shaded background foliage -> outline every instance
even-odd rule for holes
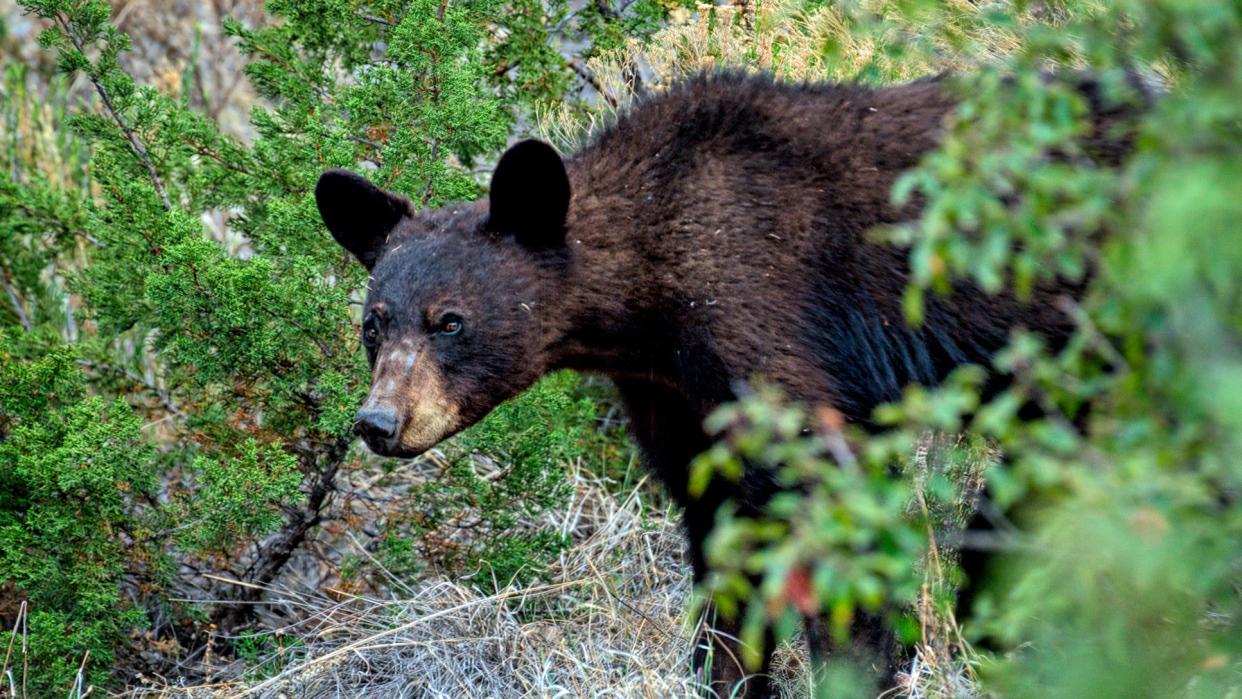
[[[768,70],[787,80],[834,79],[884,83],[958,69],[962,101],[940,149],[901,182],[893,196],[925,203],[921,220],[876,235],[909,248],[912,274],[906,313],[917,324],[923,299],[966,277],[996,293],[1020,293],[1053,276],[1090,281],[1083,299],[1063,301],[1079,332],[1057,356],[1020,334],[995,363],[1014,385],[981,405],[982,371],[964,368],[938,390],[914,389],[876,417],[892,430],[863,440],[826,411],[786,404],[764,388],[712,419],[726,440],[700,460],[695,478],[730,477],[744,459],[770,465],[807,492],[777,499],[764,519],[722,518],[712,551],[720,570],[708,590],[723,610],[756,593],[783,637],[795,635],[797,611],[827,610],[840,639],[860,613],[889,615],[924,661],[942,664],[919,696],[1235,696],[1239,690],[1239,431],[1242,412],[1242,239],[1237,236],[1242,138],[1242,6],[1235,2],[780,2],[689,7],[649,0],[609,3],[386,0],[192,4],[198,28],[174,42],[144,28],[162,14],[94,0],[22,0],[17,21],[45,28],[38,50],[5,37],[0,241],[0,618],[26,664],[16,696],[39,696],[84,682],[119,688],[136,672],[200,678],[211,654],[233,660],[232,673],[267,671],[251,631],[280,626],[296,613],[269,593],[295,576],[309,586],[378,593],[433,570],[490,592],[533,583],[569,543],[542,515],[566,503],[565,464],[613,478],[629,493],[632,459],[615,427],[607,391],[564,374],[544,382],[445,449],[416,464],[380,464],[374,483],[411,471],[427,477],[400,489],[400,504],[370,502],[354,480],[367,467],[348,430],[368,380],[354,325],[363,273],[324,235],[308,192],[322,169],[348,166],[426,206],[479,196],[490,162],[512,136],[537,130],[567,146],[580,142],[626,104],[693,71],[721,66]],[[954,620],[950,545],[974,484],[985,475],[1004,518],[995,538],[966,542],[1011,552],[989,577],[977,607]],[[1131,155],[1112,167],[1086,151],[1083,96],[1050,75],[1089,69],[1105,102],[1120,104],[1162,93],[1139,123]],[[865,695],[865,678],[837,666],[801,690]],[[353,531],[367,538],[356,554],[330,550]],[[975,654],[968,643],[984,636],[1003,652]],[[1041,417],[1018,419],[1025,403],[1038,404]]]

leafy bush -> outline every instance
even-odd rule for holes
[[[1085,295],[1061,303],[1078,328],[1067,348],[1052,354],[1033,336],[1018,334],[994,363],[1014,384],[987,402],[981,402],[982,373],[965,367],[937,390],[911,389],[903,403],[880,410],[876,418],[893,430],[874,439],[857,436],[859,459],[836,453],[839,472],[814,478],[805,500],[775,502],[765,518],[733,521],[718,531],[716,547],[740,547],[751,555],[715,583],[716,597],[728,605],[748,572],[762,571],[770,616],[784,622],[799,604],[823,605],[839,620],[888,600],[911,601],[909,578],[881,576],[867,561],[910,562],[918,553],[899,536],[923,529],[922,517],[895,519],[919,493],[878,478],[885,465],[907,461],[924,434],[968,432],[986,437],[1004,453],[1004,466],[988,470],[988,489],[1013,526],[986,542],[1008,552],[984,582],[980,601],[961,622],[968,637],[986,637],[1010,653],[985,657],[978,667],[982,689],[1003,696],[1233,696],[1242,690],[1239,579],[1239,408],[1242,245],[1237,237],[1242,79],[1239,67],[1242,8],[1220,3],[892,4],[880,15],[857,13],[850,18],[851,36],[885,44],[917,23],[926,29],[911,60],[928,65],[974,60],[976,68],[956,78],[962,98],[942,146],[897,185],[895,200],[923,202],[922,218],[880,235],[909,248],[914,277],[907,298],[908,318],[917,325],[925,295],[950,293],[950,280],[966,278],[993,292],[1025,293],[1051,278],[1088,281]],[[745,456],[803,478],[822,466],[811,457],[817,444],[789,428],[806,420],[775,400],[733,407],[712,419],[737,431],[702,463],[728,473]],[[1159,96],[1140,118],[1130,153],[1115,165],[1091,152],[1084,96],[1063,78],[1088,68],[1106,108]],[[1042,416],[1024,420],[1018,410],[1031,403]],[[867,555],[838,555],[857,543]]]
[[[112,7],[102,0],[23,0],[19,6],[44,28],[38,41],[77,84],[5,64],[4,135],[0,147],[0,333],[0,466],[1,590],[29,603],[30,693],[68,689],[84,662],[91,682],[106,683],[117,650],[148,671],[142,644],[193,656],[213,631],[212,653],[231,653],[228,638],[256,626],[264,592],[330,516],[339,473],[359,465],[350,427],[369,380],[351,305],[366,276],[325,233],[309,191],[324,169],[348,166],[428,207],[481,194],[480,175],[530,109],[589,90],[589,76],[575,55],[627,32],[645,32],[667,12],[660,3],[641,1],[625,12],[579,11],[562,2],[533,13],[496,2],[269,0],[267,25],[224,25],[247,59],[245,74],[263,101],[251,107],[249,131],[232,134],[196,106],[204,90],[191,66],[164,91],[136,82],[127,68],[131,39],[111,24]],[[498,579],[533,574],[561,545],[556,533],[518,524],[559,501],[563,464],[594,409],[568,393],[576,380],[563,377],[499,412],[504,431],[535,414],[538,429],[511,443],[500,440],[502,426],[482,427],[455,449],[448,480],[413,494],[411,511],[439,512],[431,504],[481,515],[489,538],[458,563],[489,561]],[[491,459],[507,476],[483,483],[468,464]],[[173,598],[217,600],[222,604],[185,605]]]
[[[856,609],[875,614],[897,611],[894,603],[911,603],[919,587],[915,569],[923,552],[925,522],[905,515],[911,491],[907,480],[893,478],[884,459],[861,465],[844,441],[839,414],[822,411],[819,428],[801,408],[785,405],[773,389],[762,389],[755,395],[715,411],[706,427],[722,439],[694,462],[690,493],[701,494],[712,477],[740,478],[744,468],[768,469],[787,488],[773,497],[761,518],[742,518],[727,510],[720,513],[706,553],[714,574],[707,584],[721,613],[734,619],[745,613],[743,639],[751,652],[762,647],[762,627],[773,622],[781,639],[792,637],[803,616],[829,612],[832,633],[840,640],[847,640]],[[759,590],[753,587],[756,573],[763,581]],[[757,596],[767,604],[749,604]]]

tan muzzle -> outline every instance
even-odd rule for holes
[[[459,427],[460,420],[458,408],[447,397],[441,372],[425,350],[408,338],[382,346],[374,368],[370,394],[358,413],[355,430],[375,453],[390,456],[414,456],[427,450],[454,433]]]

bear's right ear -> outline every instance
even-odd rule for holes
[[[321,175],[315,187],[315,198],[321,217],[337,242],[356,257],[368,269],[372,268],[385,247],[389,233],[410,211],[409,201],[382,190],[358,174],[345,170],[328,170]]]

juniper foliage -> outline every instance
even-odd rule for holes
[[[0,156],[9,176],[0,179],[0,278],[3,282],[0,358],[0,590],[27,603],[29,695],[69,689],[80,666],[87,682],[106,684],[134,630],[193,655],[214,623],[216,651],[229,653],[227,637],[253,625],[262,595],[330,512],[339,473],[360,463],[350,428],[369,381],[354,315],[366,274],[325,233],[309,192],[325,168],[349,167],[427,207],[480,195],[482,173],[524,118],[541,103],[581,100],[592,90],[578,54],[589,55],[596,40],[657,20],[666,11],[659,3],[639,2],[624,12],[559,3],[512,6],[492,0],[269,1],[265,26],[224,25],[247,59],[245,74],[261,97],[244,138],[224,130],[190,100],[191,89],[173,95],[136,82],[125,68],[130,39],[112,24],[112,7],[102,0],[22,0],[21,7],[46,27],[38,39],[64,76],[80,78],[88,93],[69,95],[58,77],[33,92],[23,68],[7,67],[5,114],[12,131]],[[559,537],[525,522],[563,496],[568,441],[542,443],[560,422],[581,430],[595,418],[561,380],[551,392],[501,411],[543,410],[544,436],[510,445],[483,425],[454,465],[466,481],[474,458],[513,459],[513,474],[488,493],[473,486],[469,503],[489,517],[491,542],[512,573],[535,574],[560,547]],[[446,485],[415,494],[411,509],[441,497]],[[222,600],[227,604],[185,605],[172,597]],[[245,586],[223,585],[195,570],[241,581]]]

